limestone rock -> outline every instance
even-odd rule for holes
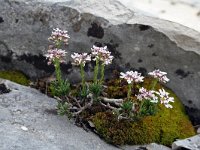
[[[137,146],[132,146],[126,147],[126,150],[134,150],[132,149],[139,150],[171,150],[171,148],[161,145],[154,143],[150,143],[152,144]]]
[[[175,141],[172,145],[172,149],[175,150],[185,149],[190,150],[199,150],[200,148],[200,135],[195,135],[197,136],[193,136],[193,137],[182,140]]]
[[[146,148],[148,149],[146,150],[171,150],[171,148],[161,145],[154,143],[149,144]]]
[[[89,0],[87,1],[75,0],[1,0],[0,11],[0,69],[15,69],[23,71],[27,75],[32,78],[37,78],[49,75],[54,72],[53,66],[48,66],[44,56],[48,46],[47,39],[51,32],[52,28],[58,27],[62,29],[67,29],[71,37],[68,48],[66,48],[68,52],[67,62],[61,66],[64,73],[70,80],[75,82],[80,80],[79,70],[72,68],[69,55],[73,52],[81,52],[85,51],[89,52],[92,45],[96,43],[107,45],[109,49],[115,57],[113,64],[106,68],[106,75],[111,76],[113,68],[122,71],[131,69],[140,71],[144,74],[157,68],[167,72],[171,81],[168,85],[180,98],[183,102],[194,124],[200,124],[200,103],[199,99],[200,95],[199,89],[200,85],[200,33],[175,23],[150,17],[142,16],[125,7],[119,1],[111,0],[97,1]],[[86,67],[88,78],[91,78],[93,70],[91,64]]]

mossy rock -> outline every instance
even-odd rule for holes
[[[29,80],[22,72],[18,71],[0,71],[0,78],[6,79],[17,83],[23,85],[28,86],[30,82]]]
[[[114,116],[112,112],[101,112],[97,113],[92,117],[92,121],[94,124],[96,129],[100,136],[101,136],[108,142],[117,145],[129,144],[133,145],[144,144],[152,143],[153,142],[169,146],[177,139],[183,139],[195,135],[195,131],[188,117],[185,112],[184,107],[181,102],[179,98],[169,89],[165,88],[165,90],[169,92],[170,96],[174,97],[175,101],[172,105],[173,105],[173,109],[168,109],[161,105],[158,106],[158,111],[155,115],[151,116],[147,116],[135,121],[122,120],[118,121],[116,116]],[[164,88],[162,85],[158,84],[157,88]],[[149,85],[149,81],[147,80],[143,83]],[[116,95],[116,97],[121,97],[122,93]],[[147,86],[143,85],[144,87],[148,88]],[[110,91],[112,94],[113,96],[113,91]],[[114,93],[117,93],[116,90]],[[110,90],[112,90],[112,86]]]

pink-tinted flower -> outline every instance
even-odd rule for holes
[[[147,73],[149,74],[149,75],[154,77],[155,78],[156,78],[161,82],[165,83],[169,81],[170,80],[166,77],[167,73],[165,72],[163,72],[158,69],[159,70],[155,70],[152,72]]]
[[[45,55],[48,60],[49,58],[48,65],[49,65],[55,61],[57,59],[60,63],[64,62],[64,59],[66,53],[68,53],[61,49],[53,48],[55,49],[50,49],[48,50],[46,55]]]
[[[93,48],[91,48],[92,52],[92,55],[95,57],[94,60],[98,59],[103,62],[103,64],[107,65],[112,63],[113,58],[115,58],[110,54],[112,53],[107,50],[107,46],[103,47],[98,47],[94,45],[93,44]]]
[[[149,91],[146,89],[142,87],[142,88],[139,89],[139,94],[137,95],[137,99],[141,101],[144,100],[150,100],[150,102],[155,103],[159,102],[158,101],[158,97],[155,95],[155,91],[151,90]]]
[[[120,78],[127,80],[128,84],[131,84],[133,82],[138,83],[139,82],[143,82],[144,77],[140,75],[142,74],[140,72],[139,74],[136,70],[135,72],[131,71],[127,71],[126,73],[121,72],[120,75],[121,75]]]
[[[60,30],[59,28],[55,28],[57,29],[53,29],[51,36],[48,38],[49,40],[55,42],[53,43],[62,42],[65,44],[68,44],[68,39],[70,38],[68,34],[67,35],[68,32],[64,30]]]
[[[167,92],[163,89],[159,89],[159,90],[160,91],[155,93],[160,97],[160,103],[165,105],[166,108],[172,108],[174,107],[170,104],[168,103],[173,102],[174,102],[174,98],[173,97],[169,97],[169,93]]]
[[[107,50],[107,46],[103,47],[98,47],[94,45],[93,44],[93,48],[91,48],[92,54],[92,55],[96,57],[96,55],[97,57],[100,52],[101,51]]]
[[[91,55],[86,54],[88,53],[77,54],[79,53],[75,53],[71,55],[72,58],[74,62],[72,63],[75,65],[81,65],[81,63],[84,67],[85,65],[85,63],[91,61]]]

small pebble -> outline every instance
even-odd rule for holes
[[[88,120],[89,125],[91,128],[95,128],[95,126],[93,122],[89,121]]]
[[[28,131],[28,128],[24,126],[21,126],[21,129],[24,131]]]

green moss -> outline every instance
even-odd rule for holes
[[[18,71],[0,71],[0,78],[6,79],[17,83],[23,85],[28,86],[30,82],[28,79],[22,72]]]
[[[119,79],[115,79],[117,80],[111,80],[107,83],[108,87],[105,91],[108,95],[109,97],[116,98],[123,98],[127,96],[127,92],[128,88],[126,82],[125,83],[121,80]]]
[[[116,117],[110,112],[101,112],[94,115],[92,119],[98,133],[108,142],[116,145],[131,144],[145,144],[154,142],[168,146],[169,146],[177,139],[181,139],[189,137],[195,135],[195,131],[188,117],[185,113],[184,108],[179,98],[169,89],[165,88],[165,90],[169,92],[170,96],[174,96],[175,102],[171,105],[173,105],[173,109],[166,109],[163,105],[159,105],[158,112],[153,116],[147,116],[137,121],[133,122],[125,120],[118,121]],[[117,95],[113,95],[114,83],[112,87],[107,92],[113,93],[111,96],[119,97],[116,91],[115,94]],[[146,79],[143,86],[148,87],[150,80]],[[158,84],[156,88],[164,88],[162,85]]]

